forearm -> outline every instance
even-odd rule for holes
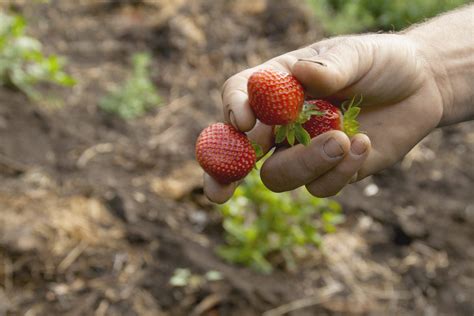
[[[433,73],[444,103],[444,110],[440,125],[445,125],[474,119],[474,5],[470,5],[435,18],[425,23],[411,27],[403,32],[410,38],[414,39],[428,63]]]

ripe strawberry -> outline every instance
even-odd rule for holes
[[[332,130],[340,130],[345,132],[349,136],[355,135],[359,130],[359,124],[356,119],[361,109],[355,103],[354,105],[354,98],[347,107],[343,103],[342,108],[344,112],[343,113],[340,109],[329,102],[324,100],[314,100],[306,101],[305,106],[310,106],[316,111],[321,113],[319,114],[313,115],[303,124],[303,128],[308,132],[311,138],[313,138],[325,132]]]
[[[296,78],[290,74],[270,69],[264,69],[255,72],[249,77],[247,87],[250,106],[259,120],[265,124],[270,125],[285,125],[296,120],[304,102],[304,90],[302,86]]]
[[[250,141],[245,134],[237,130],[231,125],[223,123],[215,123],[203,130],[199,136],[196,143],[196,156],[197,160],[203,169],[211,176],[219,182],[223,184],[227,184],[244,178],[252,169],[256,162],[256,153]]]

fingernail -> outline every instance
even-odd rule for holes
[[[323,149],[326,155],[330,158],[339,158],[343,156],[344,152],[344,150],[340,144],[332,137],[327,140],[323,146]]]
[[[237,129],[239,129],[237,125],[236,120],[234,114],[232,110],[230,110],[229,113],[229,118],[232,125]]]
[[[308,59],[298,59],[297,61],[307,62],[312,63],[314,63],[321,66],[326,67],[328,66],[324,63],[319,61]]]
[[[351,153],[357,156],[363,155],[366,151],[367,150],[367,146],[365,142],[360,140],[361,139],[353,139],[351,142]]]

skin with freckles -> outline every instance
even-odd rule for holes
[[[350,138],[341,131],[331,131],[315,137],[308,146],[297,145],[290,148],[278,149],[267,159],[261,169],[262,182],[272,191],[281,192],[304,186],[315,196],[324,197],[336,194],[348,183],[357,181],[392,165],[399,160],[422,139],[435,128],[447,122],[451,123],[472,118],[472,108],[462,103],[464,115],[452,109],[458,106],[451,101],[450,95],[471,94],[458,99],[472,99],[472,91],[453,91],[452,85],[439,83],[449,83],[450,69],[445,69],[436,48],[429,41],[429,35],[424,41],[422,26],[397,34],[372,34],[331,38],[272,59],[259,66],[245,70],[228,79],[222,89],[225,120],[247,134],[251,140],[261,145],[266,153],[272,148],[272,128],[257,121],[249,105],[246,87],[249,76],[258,69],[269,68],[292,73],[302,84],[310,98],[328,98],[336,103],[349,99],[356,95],[364,96],[359,117],[362,132]],[[217,203],[223,203],[231,197],[238,183],[221,185],[205,174],[204,189],[209,199]],[[474,9],[474,5],[463,10],[438,18],[445,28],[446,20],[452,21],[452,33],[465,31],[457,26],[459,19],[468,19]],[[448,55],[446,49],[452,47],[453,54],[460,51],[458,42],[445,41],[443,54]],[[472,81],[474,71],[471,62],[466,60],[466,67],[471,67],[466,78],[454,78],[459,81]],[[472,40],[463,46],[474,46]],[[425,31],[431,35],[433,27]]]

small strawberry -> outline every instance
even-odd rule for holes
[[[325,132],[332,130],[340,130],[345,132],[349,136],[353,136],[359,132],[359,124],[356,119],[360,111],[358,104],[354,104],[354,99],[352,99],[347,107],[343,102],[342,111],[340,109],[329,102],[324,100],[314,100],[306,101],[305,106],[313,107],[314,110],[321,113],[321,114],[312,115],[303,125],[303,127],[309,134],[311,138],[313,138]]]
[[[203,130],[199,136],[196,143],[196,156],[197,160],[203,169],[211,176],[219,182],[223,184],[227,184],[244,178],[252,169],[255,165],[256,161],[256,150],[245,134],[237,130],[231,125],[223,123],[215,123]]]
[[[304,102],[304,91],[303,87],[293,75],[283,72],[277,71],[270,69],[263,69],[252,74],[248,80],[247,88],[250,106],[259,120],[265,124],[270,125],[285,125],[294,121],[297,119]]]

